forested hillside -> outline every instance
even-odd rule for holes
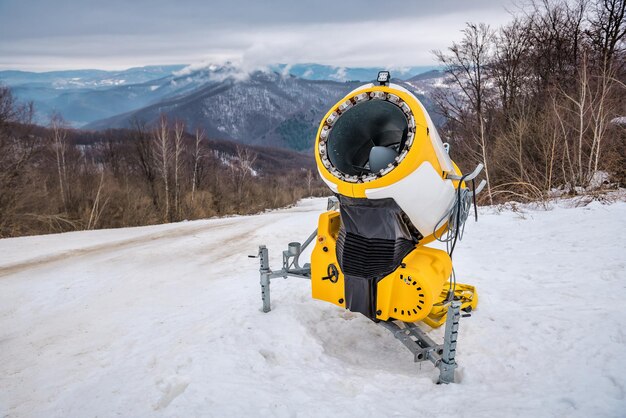
[[[246,146],[232,142],[208,139],[202,130],[187,134],[184,123],[162,117],[156,127],[148,127],[139,123],[132,129],[91,132],[67,128],[61,118],[55,118],[50,128],[44,128],[31,124],[33,107],[17,103],[6,87],[0,90],[0,228],[0,237],[89,229],[142,225],[234,214],[252,213],[293,204],[302,197],[327,193],[317,177],[312,156],[286,150]]]
[[[460,159],[465,167],[472,167],[479,162],[484,163],[488,183],[487,194],[489,202],[505,199],[542,199],[557,189],[573,194],[604,183],[623,184],[626,179],[626,117],[625,2],[619,0],[535,1],[525,8],[516,12],[509,23],[499,28],[492,28],[484,24],[471,23],[466,26],[459,41],[443,51],[435,51],[438,60],[445,68],[445,86],[437,91],[434,97],[445,117],[444,135],[452,144],[456,160]]]

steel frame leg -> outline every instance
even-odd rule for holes
[[[270,293],[270,274],[271,272],[269,266],[268,254],[268,250],[265,245],[260,245],[258,254],[260,265],[259,270],[260,274],[261,296],[263,304],[263,309],[262,307],[264,313],[270,312],[271,308]]]
[[[283,251],[283,266],[281,270],[277,271],[271,271],[269,264],[268,248],[264,245],[260,245],[257,256],[250,255],[249,258],[259,258],[259,267],[261,291],[261,296],[263,304],[262,312],[267,313],[271,311],[270,285],[271,279],[275,278],[300,277],[298,278],[310,279],[310,265],[306,264],[300,268],[298,262],[298,258],[303,250],[313,239],[318,232],[314,231],[304,244],[294,242],[289,244],[288,250]]]
[[[461,301],[452,301],[448,308],[444,337],[443,351],[441,355],[441,358],[437,365],[440,371],[438,383],[442,384],[453,383],[454,379],[455,370],[458,366],[455,360],[459,326]]]

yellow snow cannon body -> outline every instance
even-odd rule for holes
[[[320,214],[315,245],[311,258],[311,272],[312,296],[362,314],[376,321],[399,320],[408,323],[423,321],[434,328],[444,324],[446,317],[446,303],[455,300],[461,302],[461,309],[468,311],[477,307],[477,294],[472,286],[453,283],[451,252],[424,246],[434,240],[445,241],[453,250],[475,194],[466,186],[482,170],[480,165],[472,174],[464,176],[450,158],[431,119],[420,101],[406,89],[388,82],[366,84],[351,92],[334,105],[324,117],[318,129],[315,146],[315,157],[320,176],[337,197],[339,207]]]
[[[311,280],[313,297],[363,314],[391,332],[412,354],[415,362],[429,361],[439,369],[438,384],[455,382],[456,351],[461,310],[468,312],[476,307],[478,300],[473,286],[456,283],[452,263],[452,255],[476,196],[487,183],[483,180],[476,188],[474,180],[483,168],[480,164],[470,174],[462,174],[449,155],[425,109],[416,97],[400,85],[389,83],[389,72],[381,70],[376,83],[366,84],[353,91],[332,107],[321,122],[316,138],[315,153],[319,174],[336,196],[329,198],[327,211],[320,215],[317,228],[304,242],[290,242],[282,254],[282,269],[270,269],[269,249],[261,244],[255,257],[259,259],[262,311],[271,312],[271,279],[293,277]],[[416,322],[422,322],[432,327],[445,326],[442,345],[435,342]],[[310,263],[299,264],[303,250],[315,242]],[[434,241],[445,243],[446,251],[425,246]]]

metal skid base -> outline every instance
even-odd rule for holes
[[[409,349],[414,356],[414,362],[431,361],[439,370],[438,384],[454,383],[454,376],[457,365],[455,359],[459,325],[461,303],[453,300],[448,307],[443,344],[436,344],[416,323],[407,323],[399,321],[379,321],[378,324],[386,328],[401,342]],[[270,287],[271,278],[280,278],[295,277],[310,279],[311,271],[309,263],[300,268],[298,259],[301,253],[317,235],[316,229],[302,245],[296,242],[290,243],[287,250],[283,252],[283,265],[280,271],[272,271],[269,266],[268,250],[265,245],[259,246],[258,256],[248,256],[254,258],[259,258],[260,268],[261,297],[263,305],[262,310],[266,313],[271,311]]]
[[[381,321],[378,323],[393,333],[394,337],[404,344],[413,353],[415,362],[431,361],[439,370],[439,375],[438,384],[446,383],[454,383],[454,375],[457,364],[455,360],[460,314],[460,310],[461,302],[454,301],[449,304],[448,309],[443,344],[439,345],[434,342],[419,326],[414,323],[409,323],[398,321]]]

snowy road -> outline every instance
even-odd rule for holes
[[[0,240],[0,416],[21,417],[152,416],[163,417],[217,416],[340,417],[421,416],[516,416],[551,417],[626,416],[626,258],[625,254],[626,202],[571,208],[571,201],[548,210],[525,210],[523,214],[485,209],[478,223],[468,222],[464,239],[455,252],[455,268],[460,281],[476,284],[480,297],[479,310],[461,322],[458,356],[460,384],[444,386],[432,384],[438,374],[431,364],[415,365],[409,352],[383,328],[360,316],[310,298],[309,283],[296,279],[272,282],[273,312],[261,314],[257,259],[247,259],[261,242],[269,245],[273,266],[280,266],[280,253],[288,241],[304,240],[313,229],[326,200],[312,198],[294,208],[257,215],[138,228],[84,232]],[[442,329],[430,333],[440,339]]]

